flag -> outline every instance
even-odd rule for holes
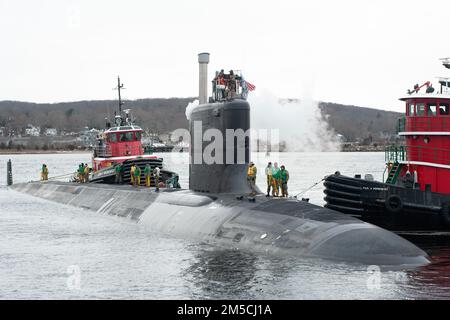
[[[245,82],[247,87],[249,91],[251,91],[255,90],[256,87],[252,84],[246,81]]]

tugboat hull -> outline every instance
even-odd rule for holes
[[[141,184],[145,184],[145,180],[144,169],[147,164],[149,164],[152,170],[157,166],[161,168],[163,162],[161,158],[152,159],[146,158],[136,158],[138,159],[127,160],[122,163],[123,169],[123,183],[127,184],[131,183],[130,170],[133,163],[141,168]],[[115,166],[109,166],[111,167],[104,168],[93,173],[90,182],[111,184],[115,183]],[[174,172],[162,169],[160,171],[160,181],[164,183],[169,180],[172,180],[179,175]],[[154,187],[155,186],[154,179],[151,179],[151,186]]]
[[[343,213],[348,214],[390,230],[403,231],[418,230],[422,231],[429,230],[450,230],[450,195],[443,194],[400,186],[339,175],[334,174],[327,177],[324,182],[326,207]]]

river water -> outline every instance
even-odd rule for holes
[[[90,153],[70,153],[66,154],[20,155],[0,155],[0,298],[7,299],[257,299],[450,299],[450,247],[438,244],[425,247],[433,262],[430,266],[409,270],[379,270],[377,266],[363,266],[312,259],[283,258],[231,250],[150,233],[138,224],[118,218],[100,215],[92,212],[46,201],[16,192],[6,187],[6,160],[13,160],[14,183],[39,179],[39,172],[42,162],[48,165],[51,177],[67,174],[75,170],[80,162],[90,162]],[[289,187],[291,195],[303,192],[327,175],[337,170],[347,175],[372,173],[376,180],[382,180],[384,153],[282,153],[269,155],[253,153],[253,158],[259,170],[257,182],[261,189],[265,188],[264,167],[268,160],[277,161],[289,170],[291,179]],[[184,153],[161,154],[168,168],[179,173],[182,187],[188,187],[188,155]],[[310,198],[310,202],[323,205],[323,184],[319,184],[301,196]]]

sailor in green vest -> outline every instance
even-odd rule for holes
[[[135,167],[134,174],[134,184],[136,187],[140,185],[140,179],[141,171],[140,167],[136,165]]]
[[[150,187],[151,183],[151,175],[152,171],[150,166],[151,165],[147,163],[144,169],[144,172],[146,184],[147,187]]]
[[[84,182],[84,166],[82,162],[81,164],[79,164],[78,170],[78,174],[79,182],[82,183]]]
[[[122,184],[123,180],[123,167],[121,163],[118,163],[115,167],[115,183],[118,184]]]
[[[277,162],[275,162],[273,167],[272,168],[272,181],[273,185],[272,194],[274,197],[278,197],[279,195],[280,177],[280,169]]]
[[[282,197],[288,197],[288,188],[287,183],[289,179],[289,172],[286,170],[284,165],[282,165],[281,168],[280,172],[281,188]]]

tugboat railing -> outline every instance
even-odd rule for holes
[[[450,149],[435,148],[419,146],[388,146],[385,150],[385,163],[394,163],[402,161],[408,161],[431,162],[437,164],[450,165]]]
[[[93,151],[94,153],[94,157],[111,157],[112,155],[111,147],[108,145],[103,145],[101,146],[95,146]]]

